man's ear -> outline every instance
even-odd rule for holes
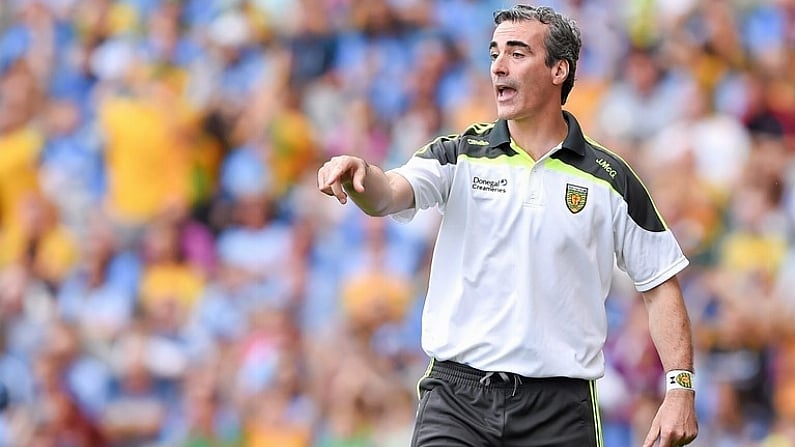
[[[568,61],[562,59],[555,62],[552,68],[553,84],[556,85],[562,85],[567,78],[569,73],[569,65]]]

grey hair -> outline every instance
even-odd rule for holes
[[[506,21],[518,22],[523,21],[536,21],[549,26],[544,41],[546,52],[545,64],[550,68],[557,60],[566,60],[569,66],[569,73],[562,86],[561,99],[561,104],[565,104],[568,96],[574,85],[576,68],[582,43],[580,30],[574,20],[558,13],[551,7],[543,6],[537,7],[519,4],[507,9],[498,10],[494,14],[494,23],[498,25]]]

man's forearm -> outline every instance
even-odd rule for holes
[[[676,278],[672,278],[659,286],[643,294],[648,312],[650,333],[665,371],[678,370],[684,370],[693,371],[693,354],[692,335],[689,318],[678,282]]]
[[[394,182],[399,179],[394,178],[395,174],[387,174],[381,168],[368,164],[366,170],[366,174],[364,178],[364,192],[359,192],[354,189],[352,182],[344,182],[343,187],[353,202],[368,215],[375,216],[385,216],[409,207],[413,205],[413,201],[406,203],[406,201],[399,192],[400,188],[395,186]]]

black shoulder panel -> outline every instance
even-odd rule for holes
[[[439,137],[434,140],[416,152],[414,156],[438,161],[441,165],[456,164],[458,153],[459,135],[449,135],[447,136]]]
[[[471,158],[495,158],[499,156],[513,156],[518,154],[509,147],[509,139],[504,140],[508,143],[494,144],[494,133],[500,134],[508,129],[501,129],[506,125],[500,121],[495,123],[481,123],[473,124],[462,133],[437,138],[418,151],[415,155],[422,158],[434,159],[443,165],[456,163],[458,155],[465,155]]]
[[[641,181],[624,161],[615,155],[601,147],[588,143],[585,147],[585,155],[581,156],[572,151],[560,150],[552,154],[552,158],[557,159],[577,169],[609,183],[613,189],[619,193],[627,204],[629,214],[633,221],[646,230],[654,232],[665,231],[665,225],[658,213],[648,192]]]

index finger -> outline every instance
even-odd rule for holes
[[[660,433],[660,430],[656,420],[652,424],[652,425],[645,439],[642,447],[653,447],[656,440],[657,440]]]
[[[337,181],[342,172],[338,166],[330,162],[326,162],[318,171],[318,188],[322,191],[329,189],[334,182]]]
[[[668,434],[662,433],[660,439],[660,444],[659,442],[660,447],[671,447],[673,446],[672,442],[672,438],[670,434]]]

